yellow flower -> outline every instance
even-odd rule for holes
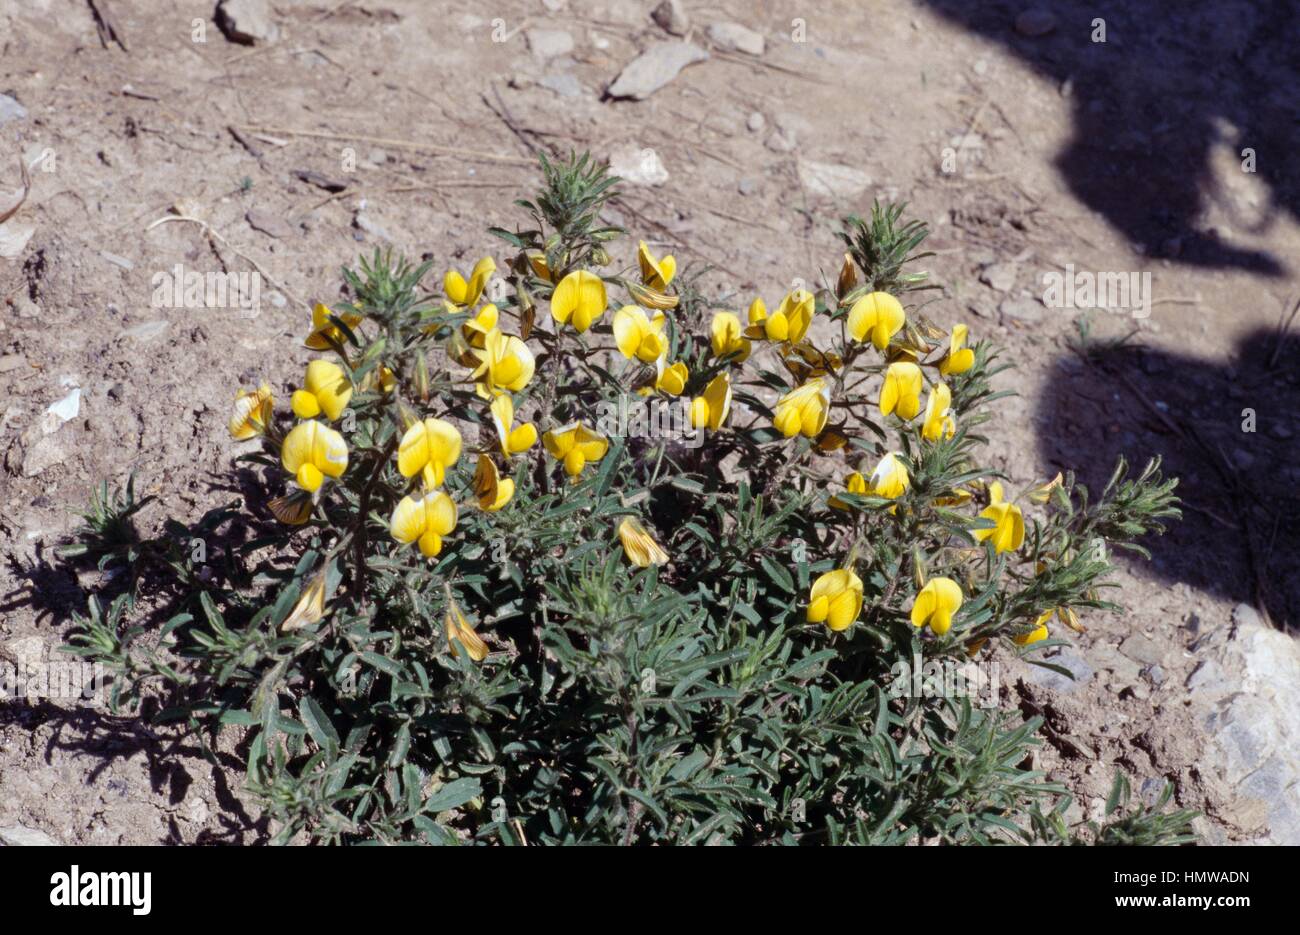
[[[715,357],[722,358],[734,355],[734,362],[742,362],[748,358],[752,349],[751,343],[744,335],[738,317],[731,312],[719,312],[714,315],[710,327],[712,349]]]
[[[769,316],[762,298],[755,299],[748,310],[749,328],[746,333],[748,337],[763,337],[775,341],[788,341],[796,344],[803,340],[811,323],[815,306],[815,296],[806,290],[796,289],[785,296],[777,310]]]
[[[936,636],[943,636],[950,628],[953,614],[960,608],[963,602],[963,596],[959,585],[948,577],[934,577],[925,585],[917,596],[911,610],[911,623],[918,628],[928,625]]]
[[[866,480],[861,473],[854,471],[848,475],[845,481],[846,492],[853,494],[866,494],[868,490]],[[844,510],[849,508],[848,504],[834,495],[828,500],[828,505],[836,509]]]
[[[533,423],[524,423],[512,429],[514,414],[512,398],[506,394],[501,394],[493,400],[490,409],[494,425],[501,443],[502,451],[507,458],[527,450],[537,441],[537,432]]]
[[[467,282],[460,272],[454,269],[450,270],[445,274],[443,282],[444,293],[451,304],[462,307],[472,306],[478,302],[489,279],[496,272],[496,264],[492,258],[484,257],[476,263]]]
[[[620,523],[617,532],[627,557],[636,566],[644,568],[652,564],[659,565],[667,563],[671,557],[653,538],[637,518],[627,517]]]
[[[499,510],[507,504],[512,497],[515,489],[514,481],[509,478],[502,479],[494,462],[485,454],[480,453],[473,481],[473,487],[476,499],[483,510],[491,512]]]
[[[656,290],[662,292],[671,282],[675,274],[676,267],[675,258],[669,254],[658,260],[651,254],[647,245],[644,241],[639,241],[638,257],[643,283]]]
[[[826,425],[830,407],[830,385],[824,378],[817,377],[784,395],[777,401],[773,421],[775,426],[787,439],[799,433],[810,438],[816,437]]]
[[[968,333],[968,327],[964,324],[958,324],[953,327],[950,337],[950,344],[948,352],[940,362],[939,369],[942,375],[957,375],[965,372],[973,366],[975,356],[973,350],[964,346]]]
[[[254,391],[239,390],[227,426],[233,439],[241,441],[264,433],[272,415],[273,401],[272,392],[269,384],[263,383]]]
[[[530,266],[535,276],[547,282],[553,282],[552,274],[548,266],[545,255],[539,252],[529,252],[526,256]]]
[[[331,315],[340,320],[350,329],[355,329],[362,320],[362,315],[350,312],[334,312],[322,303],[316,303],[313,308],[312,317],[312,329],[305,342],[305,346],[314,350],[329,350],[336,344],[343,344],[346,339],[338,327],[328,320]]]
[[[995,524],[994,528],[977,529],[972,531],[975,538],[980,541],[992,540],[996,554],[1019,549],[1023,542],[1025,532],[1022,512],[1018,506],[1003,502],[1003,493],[1001,483],[995,482],[989,485],[991,504],[980,513],[980,517],[992,520]]]
[[[806,616],[808,622],[824,622],[831,631],[843,631],[856,621],[863,605],[863,582],[851,569],[838,569],[822,574],[812,585]]]
[[[665,367],[665,359],[661,358],[656,361],[656,377],[655,388],[660,391],[670,396],[679,396],[684,391],[689,375],[687,367],[680,361]]]
[[[308,363],[303,388],[292,393],[291,404],[294,414],[303,419],[312,419],[323,413],[329,421],[337,420],[346,408],[353,392],[351,382],[341,367],[328,360],[318,359]]]
[[[576,479],[588,462],[598,461],[604,457],[609,447],[608,439],[598,433],[575,422],[544,433],[542,440],[545,448],[553,457],[563,462],[565,472],[572,478]]]
[[[598,276],[587,271],[574,271],[565,276],[556,286],[551,299],[551,310],[553,318],[560,324],[571,323],[580,334],[586,332],[606,311],[608,302],[605,284]]]
[[[461,454],[462,440],[460,433],[450,422],[436,418],[427,418],[410,426],[400,441],[398,449],[398,468],[403,477],[409,478],[423,472],[425,482],[428,487],[437,487],[443,483],[446,470],[457,462]]]
[[[294,475],[297,482],[305,491],[314,492],[319,489],[325,476],[337,478],[343,474],[348,464],[348,449],[341,434],[325,425],[314,420],[299,423],[285,438],[281,454],[283,467]]]
[[[1029,645],[1046,639],[1050,635],[1046,624],[1054,612],[1050,609],[1038,617],[1032,630],[1013,636],[1013,641],[1022,646]]]
[[[497,328],[499,317],[499,312],[495,304],[487,303],[474,316],[463,323],[461,327],[461,334],[470,347],[477,348],[482,348],[487,335]]]
[[[719,429],[728,416],[732,399],[732,390],[729,373],[725,370],[716,375],[705,388],[703,395],[692,400],[690,408],[690,420],[694,428],[708,428],[715,431]]]
[[[1053,479],[1029,492],[1028,495],[1031,501],[1041,504],[1046,503],[1051,497],[1053,490],[1063,485],[1063,479],[1062,475],[1059,471]]]
[[[325,613],[325,601],[327,585],[326,570],[327,566],[321,569],[310,581],[303,590],[297,602],[280,626],[281,632],[292,632],[308,626],[322,619]]]
[[[288,525],[302,525],[309,519],[313,506],[311,497],[299,490],[280,497],[273,498],[266,503],[271,512],[279,521]]]
[[[960,506],[970,501],[973,495],[968,489],[958,487],[952,490],[951,494],[938,497],[934,500],[934,504],[938,506]]]
[[[921,369],[917,364],[909,362],[897,362],[889,366],[886,372],[879,399],[879,407],[883,417],[897,411],[899,418],[908,421],[915,417],[920,411],[920,395],[923,388],[923,378]]]
[[[484,336],[484,346],[473,352],[480,363],[470,377],[478,382],[477,393],[485,398],[500,390],[519,391],[531,380],[535,370],[535,359],[533,353],[519,337],[505,334],[496,328]]]
[[[902,495],[910,486],[910,477],[906,467],[899,458],[897,452],[890,452],[884,455],[871,475],[870,482],[871,493],[882,498],[895,499]]]
[[[644,363],[653,362],[665,354],[668,347],[667,337],[663,333],[666,318],[662,312],[656,312],[653,318],[648,317],[645,311],[636,305],[625,305],[615,313],[613,321],[613,333],[618,350],[628,359],[636,358]]]
[[[922,430],[922,437],[931,442],[938,442],[942,437],[951,438],[955,432],[955,420],[951,413],[951,392],[945,384],[937,383],[932,388],[927,403]]]
[[[902,304],[893,296],[884,292],[872,292],[857,300],[851,308],[847,320],[848,332],[856,342],[865,343],[869,338],[877,349],[883,351],[897,332],[903,328],[906,319]]]
[[[417,497],[407,496],[402,499],[394,510],[390,522],[390,534],[398,543],[407,544],[417,541],[420,552],[426,557],[431,558],[441,553],[442,537],[449,534],[454,530],[457,520],[457,510],[454,502],[444,491],[429,490]]]
[[[478,635],[457,604],[449,598],[445,619],[445,629],[449,648],[453,656],[459,655],[457,643],[463,648],[472,660],[480,663],[488,654],[488,647]]]
[[[679,303],[679,297],[655,290],[645,285],[632,281],[625,281],[624,284],[635,303],[648,309],[665,310],[676,308]]]

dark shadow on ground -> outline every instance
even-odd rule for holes
[[[1160,581],[1185,583],[1199,590],[1266,609],[1276,624],[1300,628],[1300,444],[1300,340],[1280,341],[1273,330],[1256,331],[1238,344],[1226,365],[1138,346],[1094,347],[1089,355],[1071,354],[1058,358],[1039,407],[1039,460],[1057,470],[1074,469],[1091,490],[1100,491],[1120,454],[1138,470],[1153,454],[1162,457],[1166,474],[1179,477],[1184,518],[1172,524],[1165,537],[1147,542],[1154,555],[1148,568]]]
[[[1054,160],[1067,187],[1085,206],[1102,215],[1131,242],[1144,245],[1148,253],[1207,268],[1240,268],[1272,276],[1283,274],[1283,258],[1230,245],[1202,219],[1211,199],[1223,204],[1237,229],[1262,230],[1278,213],[1300,218],[1300,184],[1294,156],[1300,146],[1300,6],[1296,0],[1219,0],[1198,3],[1185,0],[1058,0],[1036,4],[1016,0],[923,0],[929,7],[970,31],[996,42],[1058,86],[1068,85],[1074,135]],[[1238,157],[1246,147],[1254,150],[1257,176],[1265,182],[1272,198],[1261,219],[1252,224],[1216,185],[1210,164],[1211,149],[1225,142]],[[1025,36],[1016,30],[1017,16],[1031,6],[1049,11],[1055,27],[1045,35]],[[1093,41],[1097,18],[1105,21],[1106,42]]]

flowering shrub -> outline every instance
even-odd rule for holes
[[[1078,611],[1114,607],[1100,597],[1113,546],[1142,551],[1136,540],[1176,514],[1172,489],[1152,465],[1131,480],[1121,464],[1099,499],[1061,475],[1026,491],[1010,492],[979,459],[997,354],[960,324],[944,334],[912,300],[930,284],[912,269],[927,230],[891,205],[846,221],[837,280],[743,301],[745,312],[720,309],[701,292],[700,275],[599,220],[616,180],[585,157],[541,164],[545,183],[519,230],[492,230],[509,255],[445,273],[440,294],[422,291],[429,269],[378,253],[345,274],[350,302],[313,311],[301,382],[285,408],[267,384],[240,392],[228,424],[231,437],[261,445],[237,460],[261,467],[266,497],[203,519],[216,546],[198,571],[176,530],[131,550],[168,573],[160,582],[182,605],[154,637],[121,600],[83,620],[70,649],[110,663],[122,706],[148,698],[203,739],[227,724],[243,728],[248,786],[278,823],[278,840],[554,843],[960,842],[1070,840],[1064,790],[1022,767],[1039,723],[960,693],[910,691],[909,665],[985,665],[999,654],[1034,655],[1080,624]],[[1123,815],[1125,840],[1178,841],[1187,821],[1139,811]],[[236,521],[256,525],[256,538],[218,540]]]

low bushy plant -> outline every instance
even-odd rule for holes
[[[1176,513],[1173,485],[1151,465],[1131,479],[1122,464],[1097,498],[1066,476],[1013,492],[982,457],[981,425],[999,398],[997,352],[962,326],[939,330],[913,301],[930,284],[916,266],[927,230],[895,204],[844,221],[845,252],[835,281],[796,283],[769,307],[757,298],[742,312],[705,296],[702,277],[601,220],[617,180],[585,156],[542,164],[544,184],[517,230],[494,229],[510,256],[446,274],[438,293],[424,291],[430,268],[379,252],[345,273],[349,302],[316,307],[306,345],[316,351],[286,409],[267,384],[241,392],[228,429],[255,447],[236,460],[260,473],[264,498],[247,500],[243,521],[223,509],[208,516],[202,574],[170,548],[129,547],[172,571],[162,627],[134,625],[121,602],[84,620],[70,648],[113,665],[122,706],[157,697],[155,718],[177,720],[206,741],[231,724],[242,731],[248,787],[277,823],[276,840],[549,843],[960,843],[1065,841],[1065,791],[1026,766],[1039,724],[994,694],[917,690],[916,671],[980,670],[1004,653],[1033,657],[1079,623],[1079,611],[1114,608],[1101,596],[1115,547],[1133,549]],[[1104,840],[1181,841],[1186,822],[1138,814]],[[84,549],[123,547],[110,519],[98,519]],[[259,530],[241,543],[220,533],[239,520]]]

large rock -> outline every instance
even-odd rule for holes
[[[1233,612],[1234,632],[1225,627],[1196,643],[1196,652],[1203,660],[1187,681],[1189,697],[1204,728],[1205,742],[1201,767],[1236,793],[1236,798],[1228,807],[1226,816],[1248,833],[1256,834],[1258,843],[1300,845],[1300,731],[1300,642],[1268,626],[1246,606]]]
[[[278,39],[279,31],[275,23],[269,3],[265,0],[221,0],[216,11],[216,24],[229,41],[249,45],[271,43]]]
[[[620,74],[607,89],[607,94],[614,98],[644,99],[669,83],[686,67],[695,63],[707,60],[709,56],[705,50],[690,43],[680,42],[662,42],[652,45],[625,66]]]
[[[26,827],[22,825],[14,825],[7,827],[0,827],[0,845],[9,846],[58,846],[58,842],[42,831]]]
[[[765,40],[762,34],[737,23],[731,22],[712,23],[707,30],[708,38],[720,48],[726,51],[734,51],[756,56],[763,56],[765,49]]]
[[[798,175],[801,183],[810,195],[828,198],[851,198],[863,193],[872,185],[872,179],[868,174],[850,166],[800,159],[798,163]]]

